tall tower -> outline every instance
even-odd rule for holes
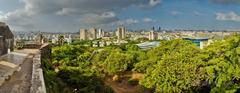
[[[80,29],[80,40],[87,40],[88,38],[87,34],[87,30],[85,29]]]
[[[118,38],[119,39],[124,39],[125,37],[126,29],[123,27],[119,27],[118,29],[117,27],[116,35]]]
[[[93,40],[97,38],[97,29],[95,28],[91,28],[89,31],[89,36],[91,40]]]
[[[104,37],[104,31],[102,29],[98,29],[98,34],[97,38],[101,38]]]
[[[159,25],[158,31],[160,32],[162,30],[160,26]]]
[[[157,38],[157,33],[156,32],[152,30],[152,31],[149,32],[149,40],[156,40]]]

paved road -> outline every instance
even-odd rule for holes
[[[32,60],[33,62],[32,57],[34,56],[30,55],[23,63],[20,67],[20,71],[15,72],[8,81],[4,82],[4,83],[0,88],[0,93],[29,93],[30,91],[31,82],[32,72]]]

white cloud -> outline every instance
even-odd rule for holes
[[[55,13],[58,15],[66,15],[71,14],[75,12],[77,12],[77,10],[72,8],[63,8]]]
[[[22,1],[25,5],[25,10],[34,12],[40,14],[49,14],[56,13],[62,15],[62,14],[67,15],[65,14],[71,15],[75,14],[76,15],[90,13],[100,14],[100,13],[109,11],[113,11],[131,6],[137,6],[142,5],[155,6],[159,4],[160,4],[160,0],[100,0],[102,1],[96,0],[22,0]]]
[[[172,16],[176,16],[182,14],[180,11],[171,11],[171,14]]]
[[[117,15],[113,12],[105,12],[100,16],[107,18],[117,17],[115,16]]]
[[[4,15],[2,11],[0,11],[0,22],[4,17]]]
[[[150,6],[155,6],[161,3],[161,0],[150,0],[149,3]]]
[[[113,22],[118,21],[118,18],[117,18],[115,13],[113,12],[105,12],[99,15],[97,14],[87,14],[83,15],[79,21],[86,24],[96,25],[101,24],[107,24]]]
[[[240,0],[208,0],[213,3],[224,4],[240,4]]]
[[[7,17],[1,10],[0,12],[0,21],[3,21],[7,19]]]
[[[198,16],[204,15],[204,14],[198,11],[193,11],[193,15]]]
[[[79,25],[87,25],[89,26],[99,24],[99,25],[104,24],[106,24],[119,21],[118,16],[115,14],[118,12],[129,7],[138,7],[142,5],[145,6],[152,7],[160,4],[162,0],[21,0],[21,4],[22,2],[24,6],[24,8],[9,12],[4,15],[0,15],[1,18],[6,17],[7,22],[13,27],[17,27],[16,26],[25,28],[29,25],[32,25],[44,27],[45,24],[36,23],[40,21],[42,22],[40,23],[49,23],[49,20],[44,20],[46,19],[42,18],[47,16],[52,18],[63,17],[59,20],[55,19],[51,19],[51,23],[55,25],[60,25],[62,19],[64,23],[71,23],[72,20],[76,21],[76,20],[80,19],[80,21]],[[125,23],[133,24],[134,23],[138,23],[138,21],[134,20],[125,20]],[[68,18],[69,22],[65,22],[68,20],[63,20],[67,18]],[[25,26],[21,26],[24,22]],[[62,29],[67,29],[66,27]],[[52,22],[55,21],[57,22]]]
[[[116,22],[113,22],[117,25],[126,25],[135,24],[139,23],[139,20],[131,18],[123,20],[120,20]]]
[[[147,17],[143,19],[143,22],[147,23],[156,22],[158,21]]]
[[[225,21],[233,21],[240,22],[240,15],[238,15],[234,12],[232,11],[228,13],[220,13],[222,12],[216,13],[216,20]]]
[[[3,21],[8,23],[9,24],[13,25],[15,28],[16,29],[22,30],[29,29],[34,29],[34,23],[36,23],[34,19],[33,21],[33,18],[32,13],[28,12],[24,10],[16,10],[12,12],[9,12],[4,15],[5,17]]]

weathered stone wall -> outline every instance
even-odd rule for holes
[[[37,44],[27,44],[23,46],[23,48],[28,49],[40,49],[41,47],[41,45]]]
[[[40,49],[41,53],[41,59],[51,59],[51,49],[52,45],[50,44],[43,44]]]
[[[41,56],[39,53],[37,56],[36,54],[34,58],[33,59],[33,64],[32,73],[32,77],[31,84],[32,84],[30,89],[30,93],[46,93],[46,89],[44,80],[43,71],[41,67]]]
[[[0,36],[0,56],[3,55],[4,55],[5,49],[4,51],[5,47],[4,44],[4,40],[3,36]]]
[[[44,59],[50,59],[51,53],[51,45],[49,44],[45,44],[41,46],[39,54],[34,57],[33,62],[32,80],[32,84],[30,93],[46,93],[45,81],[44,80],[43,71],[41,67],[41,61]]]
[[[0,45],[5,45],[2,47],[0,47],[0,50],[4,50],[0,52],[3,52],[1,53],[0,54],[0,56],[6,54],[7,54],[9,48],[11,51],[12,51],[14,47],[14,36],[10,29],[9,28],[5,23],[0,22],[0,36],[2,37],[3,41],[0,42]]]

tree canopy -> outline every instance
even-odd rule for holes
[[[140,81],[140,85],[141,84],[148,88],[155,88],[156,91],[161,92],[170,92],[168,93],[177,92],[185,92],[189,91],[195,87],[200,85],[201,81],[204,77],[204,73],[203,68],[204,63],[201,59],[201,53],[200,49],[196,48],[191,42],[182,40],[174,40],[170,41],[165,41],[161,42],[161,45],[155,49],[154,49],[148,53],[150,57],[148,62],[151,63],[146,69],[146,71],[144,79]]]
[[[107,91],[114,92],[105,85],[103,81],[106,76],[112,76],[118,74],[124,75],[125,72],[140,73],[145,76],[139,80],[139,85],[153,90],[157,93],[175,93],[190,92],[223,93],[221,92],[235,93],[240,91],[240,35],[234,34],[222,40],[216,40],[212,43],[203,49],[200,49],[191,42],[180,39],[166,40],[160,41],[160,45],[155,48],[147,50],[142,50],[134,43],[123,44],[118,46],[109,46],[102,48],[94,48],[90,46],[85,46],[82,44],[66,45],[54,47],[52,49],[52,62],[47,63],[45,60],[43,63],[45,80],[46,78],[49,86],[48,90],[57,86],[59,80],[67,85],[57,87],[55,90],[60,89],[65,86],[70,86],[70,89],[77,89],[77,92],[85,93],[94,92],[98,92],[103,93]]]

